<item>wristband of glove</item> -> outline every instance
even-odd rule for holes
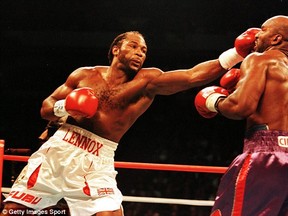
[[[66,111],[65,106],[65,99],[62,100],[57,100],[59,101],[55,102],[53,109],[54,113],[54,115],[58,117],[62,117],[70,114]]]
[[[227,96],[223,94],[217,93],[215,93],[211,95],[207,98],[205,105],[206,103],[206,106],[209,111],[218,113],[219,112],[218,109],[218,103],[221,98],[226,98]]]
[[[230,69],[238,63],[242,61],[243,61],[244,58],[239,54],[237,53],[236,48],[232,48],[224,52],[220,55],[218,59],[220,63],[223,68],[228,70]]]

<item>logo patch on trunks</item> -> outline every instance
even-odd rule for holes
[[[278,145],[281,147],[288,148],[288,136],[278,136]]]
[[[9,193],[9,197],[10,196],[15,199],[21,200],[23,201],[31,204],[34,205],[38,204],[41,200],[42,198],[26,193],[18,191],[12,191]]]
[[[113,188],[100,188],[98,189],[97,190],[98,196],[102,196],[114,194],[114,192]]]

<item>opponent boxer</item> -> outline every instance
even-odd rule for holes
[[[236,157],[221,180],[212,212],[211,216],[229,215],[238,216],[249,216],[253,215],[270,216],[288,216],[288,210],[288,102],[288,17],[280,15],[272,17],[264,22],[259,33],[256,34],[255,52],[247,56],[240,66],[240,78],[235,91],[229,95],[226,90],[221,87],[212,87],[212,89],[205,89],[200,92],[195,99],[195,104],[199,113],[205,117],[209,117],[213,114],[220,113],[227,118],[237,120],[246,119],[246,130],[244,141],[243,153]]]
[[[117,216],[122,215],[121,205],[122,196],[115,179],[117,173],[114,168],[114,153],[121,138],[137,119],[142,114],[146,111],[153,101],[156,95],[168,95],[194,87],[206,84],[219,77],[226,71],[242,60],[253,49],[255,39],[251,40],[251,32],[236,39],[238,46],[222,53],[218,59],[201,63],[190,69],[164,72],[157,68],[141,68],[146,58],[147,48],[144,38],[139,32],[126,32],[116,37],[111,46],[108,54],[111,66],[80,67],[70,74],[65,83],[59,87],[47,98],[43,102],[41,110],[42,117],[50,121],[55,121],[68,115],[68,119],[44,145],[31,156],[26,167],[27,171],[22,173],[13,186],[10,195],[5,201],[5,206],[2,215],[9,214],[10,209],[24,208],[28,207],[36,210],[40,210],[57,203],[59,199],[64,198],[69,206],[71,215],[77,215]]]

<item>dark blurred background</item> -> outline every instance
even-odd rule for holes
[[[115,36],[126,31],[135,30],[140,31],[145,37],[148,47],[148,55],[145,67],[154,66],[166,70],[189,68],[200,62],[218,57],[221,52],[233,46],[234,39],[249,27],[259,27],[268,18],[275,15],[288,15],[288,0],[220,0],[106,0],[62,0],[2,0],[0,4],[1,28],[0,114],[0,139],[6,140],[6,148],[30,148],[33,152],[39,147],[38,138],[48,123],[40,117],[39,112],[43,100],[57,87],[62,84],[72,71],[81,66],[108,65],[107,54],[110,45]],[[122,139],[116,153],[116,161],[124,161],[220,166],[227,166],[241,150],[245,121],[233,121],[220,116],[210,119],[205,119],[196,112],[194,105],[194,97],[202,87],[169,96],[158,96],[151,107],[135,124]],[[152,196],[194,199],[214,199],[220,175],[214,174],[188,173],[119,169],[118,184],[124,195]],[[197,211],[196,215],[208,215],[209,208],[198,208],[183,206],[127,203],[125,207],[128,215],[170,215],[176,211],[175,215],[193,215],[193,211]],[[9,179],[11,168],[5,161],[5,181]],[[208,85],[219,84],[219,79]]]

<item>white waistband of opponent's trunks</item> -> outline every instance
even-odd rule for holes
[[[56,136],[60,136],[64,138],[67,136],[68,133],[73,133],[78,134],[81,136],[83,136],[96,141],[102,144],[107,147],[107,146],[111,148],[111,150],[115,151],[117,149],[118,143],[112,141],[99,136],[89,131],[77,126],[66,123],[64,123],[55,133]],[[72,139],[70,134],[69,137],[66,137],[68,139]]]

